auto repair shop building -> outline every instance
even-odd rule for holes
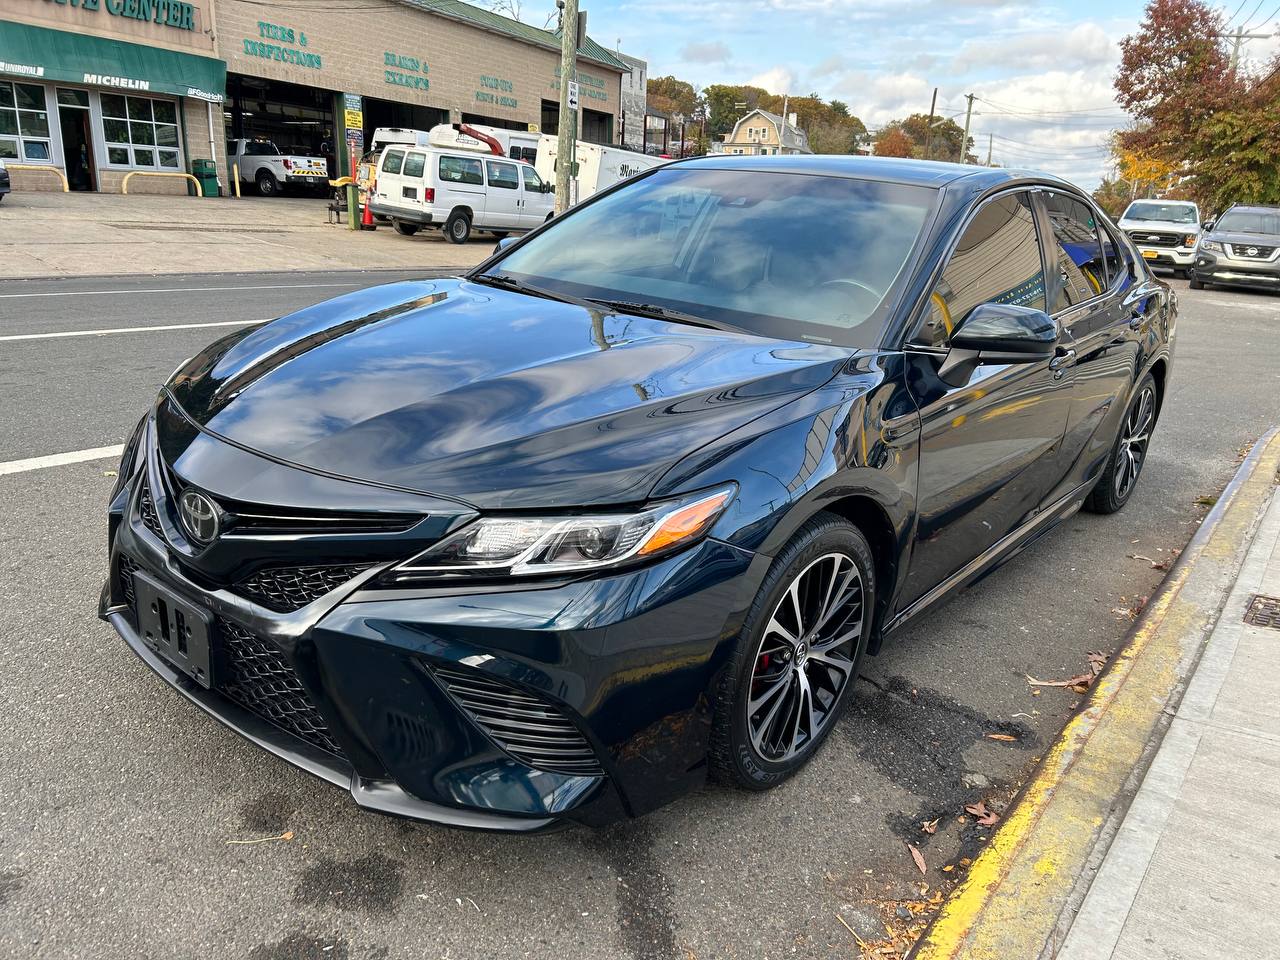
[[[121,178],[131,170],[187,172],[193,159],[215,158],[223,184],[229,184],[224,141],[238,137],[271,139],[284,151],[328,157],[332,174],[346,172],[350,146],[361,152],[379,125],[426,129],[439,122],[467,122],[552,133],[558,129],[559,36],[457,0],[391,0],[377,5],[299,4],[235,0],[0,0],[0,153],[7,161],[65,170],[72,188],[118,192]],[[579,137],[592,142],[616,143],[620,134],[621,78],[630,67],[589,38],[578,51]],[[133,179],[128,192],[187,192],[183,180]],[[57,179],[14,170],[18,189],[62,189]]]

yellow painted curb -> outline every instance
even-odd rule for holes
[[[1234,579],[1251,534],[1272,494],[1280,467],[1280,431],[1277,427],[1257,442],[1135,625],[1125,647],[1094,686],[1082,709],[1067,723],[993,838],[910,955],[915,960],[1028,960],[1055,953],[1060,918],[1107,822],[1123,812],[1149,757],[1149,746],[1171,702],[1179,698]]]

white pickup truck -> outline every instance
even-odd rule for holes
[[[261,196],[276,196],[285,185],[302,186],[309,190],[325,191],[329,178],[327,160],[323,158],[283,154],[272,141],[259,139],[232,139],[227,146],[228,164],[238,164],[240,182],[255,184]]]

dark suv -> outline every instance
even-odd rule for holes
[[[1280,290],[1280,207],[1234,205],[1206,229],[1199,242],[1194,264],[1190,271],[1190,288],[1202,289],[1207,282]]]

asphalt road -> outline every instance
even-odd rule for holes
[[[222,728],[164,687],[94,615],[105,564],[103,508],[115,463],[92,462],[0,475],[0,570],[6,602],[0,751],[0,955],[16,957],[245,957],[253,960],[415,958],[628,958],[632,960],[857,956],[856,944],[837,914],[867,941],[884,935],[880,912],[887,901],[918,898],[921,881],[943,890],[990,833],[958,818],[966,801],[1007,799],[1065,721],[1078,697],[1055,687],[1035,696],[1024,675],[1061,679],[1084,671],[1089,650],[1115,651],[1131,623],[1124,611],[1149,594],[1164,574],[1133,554],[1163,560],[1187,542],[1204,510],[1195,501],[1216,494],[1233,472],[1240,449],[1280,420],[1280,298],[1217,290],[1194,293],[1178,282],[1183,307],[1170,395],[1135,499],[1116,517],[1078,515],[994,575],[914,626],[867,664],[851,709],[814,764],[782,788],[758,797],[712,786],[639,822],[533,838],[468,834],[360,813],[343,793],[286,766]],[[5,336],[261,319],[391,275],[292,275],[0,283],[0,462],[119,443],[172,368],[220,332],[207,327],[17,340]],[[929,869],[923,879],[908,856],[906,841],[919,845]],[[936,835],[921,833],[919,822],[938,818]],[[289,833],[293,839],[234,844]]]

